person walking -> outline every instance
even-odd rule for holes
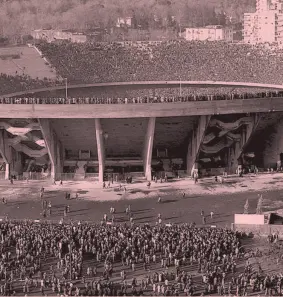
[[[51,211],[52,206],[50,201],[49,200],[48,207],[48,215],[51,216],[51,213],[52,209]]]
[[[198,174],[196,171],[194,174],[194,183],[197,184],[198,180]]]

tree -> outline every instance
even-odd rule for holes
[[[247,199],[245,204],[244,207],[244,214],[248,214],[249,212],[249,200]]]
[[[262,195],[259,195],[259,197],[256,210],[256,214],[262,214],[262,211],[263,199]]]
[[[26,34],[30,34],[32,30],[49,27],[53,29],[69,29],[73,28],[79,30],[90,29],[98,26],[105,30],[110,25],[115,26],[118,17],[134,17],[134,27],[146,29],[150,30],[155,28],[166,29],[172,26],[179,29],[184,26],[201,26],[217,24],[225,24],[225,19],[232,19],[234,23],[241,22],[245,12],[254,12],[256,0],[178,0],[125,0],[121,1],[113,0],[51,0],[47,1],[37,0],[12,0],[6,1],[0,0],[0,35],[12,39],[16,39]],[[170,22],[173,16],[175,22]]]

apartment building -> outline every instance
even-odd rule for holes
[[[251,44],[266,43],[276,43],[283,46],[283,0],[257,0],[256,5],[256,13],[246,13],[244,16],[244,41]]]

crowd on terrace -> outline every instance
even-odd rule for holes
[[[202,42],[168,41],[157,44],[137,43],[125,46],[115,43],[99,44],[95,43],[77,44],[67,42],[49,43],[42,43],[38,45],[43,56],[47,58],[60,76],[68,79],[68,83],[72,84],[77,83],[136,81],[188,80],[213,81],[239,81],[260,83],[283,84],[283,65],[281,52],[277,53],[262,47],[254,47],[249,45],[218,42]],[[0,94],[6,94],[21,91],[64,84],[64,81],[56,81],[33,79],[26,76],[16,75],[15,77],[2,74],[0,78]]]
[[[88,97],[48,98],[25,97],[23,98],[0,98],[0,104],[130,104],[153,103],[165,103],[180,102],[203,101],[226,100],[243,99],[262,98],[283,97],[283,91],[273,92],[249,93],[235,94],[233,93],[213,95],[200,95],[178,96],[149,96],[130,98],[113,98],[105,97],[107,98],[99,97]]]
[[[43,43],[38,46],[43,54],[59,72],[62,77],[69,77],[72,81],[88,83],[95,82],[165,80],[201,80],[261,82],[278,84],[282,84],[283,78],[283,69],[282,56],[274,55],[274,53],[262,47],[253,47],[249,45],[220,42],[209,42],[165,41],[158,44],[142,43],[135,43],[124,46],[116,43],[96,44],[91,43],[83,44],[76,44],[67,42],[57,43]]]
[[[214,292],[221,287],[223,291],[227,286],[227,275],[235,272],[237,260],[240,256],[240,235],[229,230],[213,229],[208,228],[204,229],[197,228],[193,225],[154,226],[146,225],[135,226],[119,225],[114,226],[103,223],[101,225],[77,224],[15,223],[8,222],[0,224],[1,248],[0,272],[1,280],[0,290],[2,295],[6,295],[36,291],[43,293],[50,290],[57,294],[90,296],[94,295],[105,296],[130,294],[139,295],[147,292],[152,292],[165,295],[171,295],[179,293],[190,295],[204,291]],[[203,283],[197,287],[195,281],[195,276],[191,273],[196,269],[203,277]],[[142,270],[145,276],[139,280],[130,276],[137,270]],[[49,271],[43,269],[48,259]],[[93,259],[92,263],[86,261],[87,255]],[[158,267],[154,273],[149,271],[154,267]],[[115,283],[110,278],[119,278]],[[18,287],[20,279],[23,283]]]
[[[217,228],[198,228],[193,224],[165,225],[160,222],[156,225],[114,225],[109,225],[105,214],[105,220],[99,225],[72,222],[68,223],[4,222],[0,223],[1,252],[2,256],[0,260],[0,295],[20,295],[40,292],[44,295],[48,293],[71,296],[89,296],[164,295],[184,295],[188,296],[217,293],[219,295],[231,294],[244,295],[249,292],[259,292],[265,290],[270,294],[272,289],[279,292],[283,286],[282,277],[265,275],[260,269],[256,270],[247,262],[243,272],[237,266],[239,261],[243,261],[244,250],[241,245],[242,238],[245,234]],[[130,208],[127,208],[127,216],[132,217]]]

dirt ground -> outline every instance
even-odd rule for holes
[[[147,189],[146,183],[138,182],[131,185],[126,185],[127,191],[119,191],[119,184],[114,184],[108,189],[103,190],[101,185],[91,182],[65,182],[62,186],[44,182],[21,182],[17,181],[11,186],[8,181],[2,181],[0,185],[0,198],[5,197],[8,202],[4,205],[0,200],[0,218],[7,216],[12,219],[41,219],[42,203],[39,193],[42,186],[46,189],[44,199],[52,203],[52,215],[46,219],[58,222],[63,216],[65,205],[70,205],[70,212],[65,219],[100,222],[104,213],[108,214],[111,206],[115,207],[116,211],[115,219],[117,223],[129,222],[124,209],[130,204],[132,210],[135,223],[139,224],[156,222],[159,212],[165,223],[184,223],[194,222],[198,225],[202,225],[201,210],[207,215],[207,225],[230,228],[235,213],[243,213],[244,205],[247,198],[249,199],[250,213],[255,212],[259,194],[263,194],[263,212],[276,211],[280,212],[283,208],[283,174],[273,174],[273,175],[249,176],[242,179],[238,178],[230,178],[223,184],[218,184],[212,179],[201,180],[196,186],[191,180],[181,180],[160,184],[153,183],[150,189]],[[243,240],[243,245],[248,252],[257,248],[261,251],[262,256],[249,259],[256,271],[259,263],[264,271],[270,273],[277,273],[283,270],[283,260],[279,260],[277,265],[277,259],[281,258],[282,250],[280,242],[275,245],[268,243],[266,239],[251,238]],[[245,262],[243,259],[238,266],[238,273],[242,272]],[[70,192],[72,200],[65,200],[65,192]],[[143,277],[142,272],[137,270],[137,278]],[[212,220],[208,214],[213,210],[214,214]],[[162,198],[162,203],[158,203],[158,197]],[[75,199],[75,193],[78,193],[79,197]],[[156,267],[152,267],[152,271],[159,269]],[[117,269],[117,278],[120,273]],[[186,197],[182,196],[183,191]]]

